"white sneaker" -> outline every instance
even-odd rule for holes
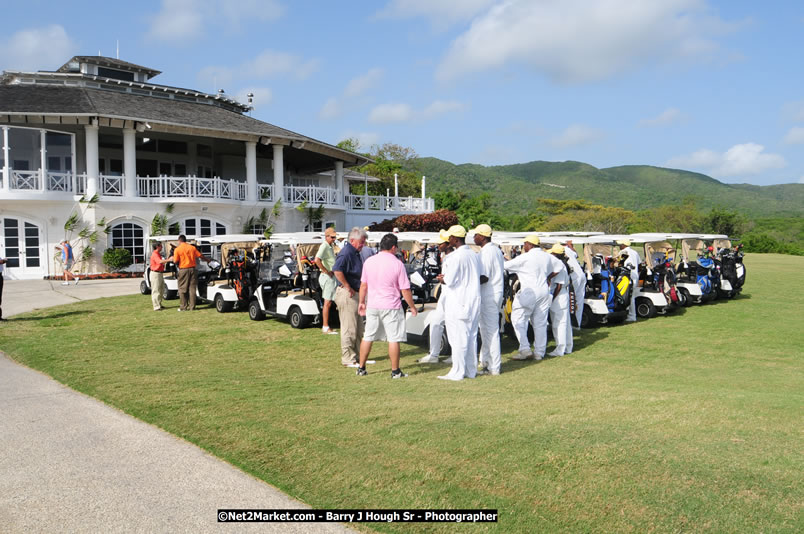
[[[80,280],[80,278],[76,277],[75,281],[75,285],[79,285],[78,284]]]
[[[533,358],[533,351],[529,349],[526,350],[524,349],[518,352],[518,354],[513,356],[512,358],[513,360],[522,361],[527,360]]]
[[[445,359],[443,363],[451,365],[453,362],[452,358],[451,356],[446,359]]]
[[[67,281],[63,282],[62,281],[61,285],[66,286],[70,285],[69,284],[69,282]]]
[[[439,358],[428,355],[417,360],[418,363],[439,363]]]
[[[458,381],[463,380],[463,377],[459,378],[451,378],[447,375],[442,375],[444,376],[439,376],[436,378],[444,380]]]
[[[552,357],[559,357],[563,356],[563,352],[561,353],[556,352],[558,351],[555,351],[548,353],[547,356]]]

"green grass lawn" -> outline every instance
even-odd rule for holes
[[[245,313],[217,314],[212,307],[191,313],[152,312],[150,298],[138,295],[90,301],[17,316],[0,328],[0,348],[13,358],[83,392],[194,443],[317,508],[497,508],[501,516],[497,525],[374,524],[370,527],[383,532],[534,531],[613,532],[804,532],[804,409],[803,257],[749,254],[747,285],[741,296],[635,324],[589,330],[576,337],[574,354],[538,363],[510,361],[516,345],[505,341],[503,375],[453,383],[435,379],[448,367],[416,364],[425,347],[403,344],[402,366],[411,377],[391,381],[385,343],[375,344],[369,377],[359,378],[340,366],[339,337],[321,335],[317,329],[295,330],[282,321],[251,322]]]

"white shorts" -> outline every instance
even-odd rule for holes
[[[386,340],[389,342],[407,342],[405,315],[401,308],[395,309],[376,309],[368,308],[366,311],[366,321],[363,339],[365,341],[377,341]]]

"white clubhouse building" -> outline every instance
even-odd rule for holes
[[[349,194],[349,181],[373,180],[347,169],[369,162],[362,156],[247,116],[250,108],[221,94],[211,95],[188,89],[158,85],[150,81],[159,71],[107,57],[75,56],[56,71],[21,72],[5,71],[0,78],[0,161],[2,184],[0,191],[0,256],[8,258],[5,277],[14,279],[37,278],[61,273],[61,263],[55,259],[55,246],[65,238],[73,242],[78,261],[84,246],[93,248],[93,258],[77,268],[82,272],[104,272],[101,257],[106,248],[128,248],[138,264],[146,260],[153,216],[166,215],[170,226],[188,235],[206,236],[228,233],[262,233],[263,227],[243,228],[264,209],[269,212],[280,199],[281,213],[273,223],[276,232],[317,231],[331,224],[341,231],[405,214],[432,212],[433,199]],[[310,222],[305,211],[294,209],[302,204],[325,208],[322,220]],[[77,217],[74,231],[67,231],[64,226],[72,216]],[[84,236],[97,232],[94,244],[78,234],[83,228]]]

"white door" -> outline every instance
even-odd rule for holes
[[[1,254],[5,256],[8,260],[5,266],[5,277],[12,279],[27,279],[42,278],[46,273],[47,259],[43,249],[42,231],[38,225],[23,219],[6,217],[2,219],[2,231],[3,245]]]

